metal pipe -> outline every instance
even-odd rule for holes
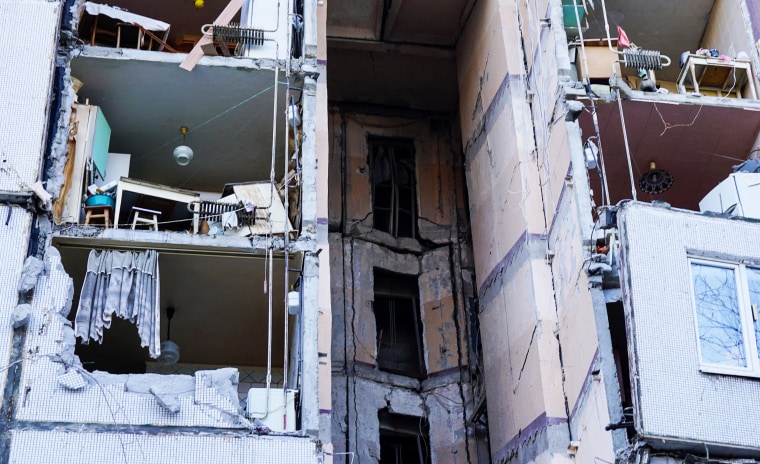
[[[289,248],[290,244],[289,239],[290,232],[289,227],[289,191],[290,187],[289,168],[289,146],[288,142],[289,126],[287,123],[287,107],[290,94],[290,83],[291,71],[290,62],[292,31],[292,27],[288,27],[286,35],[287,36],[286,45],[286,80],[287,84],[285,97],[286,107],[284,114],[285,120],[284,143],[284,204],[285,216],[284,233],[284,253],[285,257],[284,280],[284,329],[283,352],[283,430],[287,430],[287,402],[289,355],[289,308],[288,304],[289,282]],[[288,0],[287,17],[291,19],[291,12],[292,2]],[[297,134],[294,132],[293,136],[295,140]]]
[[[608,20],[605,0],[601,0],[602,7],[605,27],[606,37],[607,35],[608,46],[610,50],[611,51],[617,55],[618,51],[612,48],[612,46]]]
[[[590,74],[588,66],[588,62],[585,50],[585,46],[583,32],[580,26],[580,17],[578,13],[578,4],[577,0],[573,0],[574,13],[578,27],[582,58],[585,74],[585,78],[590,90]],[[584,7],[585,9],[585,2]]]
[[[273,309],[273,284],[272,280],[273,274],[273,249],[274,245],[273,240],[271,210],[267,210],[267,216],[269,227],[269,242],[268,253],[269,257],[268,276],[267,282],[268,284],[267,292],[268,296],[268,323],[267,346],[266,396],[266,402],[265,409],[267,416],[269,412],[269,399],[271,383],[272,363],[272,341]],[[272,134],[271,159],[270,162],[270,205],[266,208],[270,208],[274,200],[274,196],[276,149],[277,111],[278,98],[279,68],[279,57],[275,61],[273,109]],[[279,43],[273,40],[276,46],[276,53],[278,57]]]
[[[624,116],[622,105],[622,99],[618,89],[616,97],[618,104],[621,120],[621,126],[623,134],[629,173],[630,180],[631,184],[632,198],[635,202],[637,199],[634,177],[633,178],[632,162],[630,152],[626,126]]]

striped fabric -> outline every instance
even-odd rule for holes
[[[141,346],[149,348],[150,357],[157,358],[160,354],[160,323],[159,292],[160,284],[158,264],[158,254],[155,250],[137,251],[91,250],[88,259],[87,269],[75,318],[75,333],[87,345],[91,339],[101,342],[103,337],[103,330],[109,328],[114,315],[130,321],[136,324],[141,341]]]

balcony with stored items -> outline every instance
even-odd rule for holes
[[[221,246],[225,237],[281,236],[294,233],[300,228],[301,120],[301,91],[294,77],[287,86],[283,72],[227,66],[198,66],[191,72],[180,69],[177,62],[147,59],[111,60],[80,56],[71,62],[72,88],[76,92],[69,132],[68,162],[62,175],[63,189],[52,210],[60,233],[74,235],[84,226],[114,239],[127,237],[126,230],[166,231],[177,240],[188,240],[177,235],[222,237]]]
[[[709,0],[670,2],[666,8],[648,8],[638,3],[619,0],[592,1],[578,0],[563,0],[564,25],[567,34],[572,68],[576,79],[589,85],[594,94],[602,96],[610,93],[610,78],[616,75],[621,81],[612,83],[613,87],[624,86],[623,93],[634,91],[634,98],[644,98],[674,94],[706,100],[705,104],[715,104],[714,99],[758,99],[758,81],[754,68],[758,58],[751,31],[750,18],[742,9],[742,2],[728,2]]]
[[[303,51],[303,2],[234,0],[227,2],[215,2],[180,0],[156,3],[131,0],[116,0],[108,4],[81,0],[78,5],[78,34],[81,41],[89,47],[116,48],[127,54],[134,50],[152,51],[203,56],[212,56],[284,59],[288,56],[299,58]]]
[[[759,59],[752,35],[752,16],[746,14],[743,2],[704,0],[693,2],[674,2],[666,8],[647,8],[636,2],[563,0],[564,23],[569,43],[570,81],[565,87],[572,102],[571,114],[580,124],[583,149],[595,206],[614,205],[623,200],[662,201],[674,207],[698,211],[702,199],[746,161],[757,156],[760,145],[760,102],[754,64]],[[745,165],[741,170],[746,173],[750,168]]]

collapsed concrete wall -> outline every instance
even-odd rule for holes
[[[0,72],[6,85],[0,90],[0,105],[7,119],[0,131],[0,196],[5,206],[0,206],[2,243],[0,273],[4,309],[0,313],[0,352],[4,360],[0,384],[3,431],[0,435],[0,462],[74,462],[78,461],[169,462],[315,462],[323,460],[320,442],[302,434],[257,436],[264,429],[241,414],[237,391],[237,369],[227,368],[186,375],[163,376],[152,374],[120,375],[87,371],[74,353],[75,339],[69,318],[74,290],[56,249],[51,246],[50,202],[45,187],[56,198],[64,182],[71,102],[74,97],[68,73],[68,53],[80,46],[75,36],[75,2],[0,1],[0,15],[9,19],[0,38],[0,61],[7,65]],[[292,248],[312,253],[304,260],[305,338],[310,347],[303,352],[309,373],[304,376],[302,425],[316,435],[319,428],[317,397],[317,260],[313,239],[317,222],[315,193],[310,189],[302,205],[305,229],[302,240]],[[307,77],[304,120],[310,133],[304,137],[303,152],[306,182],[313,187],[316,168],[314,133],[316,88],[313,80]]]
[[[333,111],[331,119],[331,172],[336,175],[331,176],[330,224],[334,225],[341,222],[341,215],[345,215],[341,228],[347,234],[360,234],[366,239],[381,242],[389,246],[406,248],[417,252],[422,248],[414,241],[388,236],[373,229],[371,185],[370,181],[371,171],[368,165],[367,136],[407,138],[414,141],[416,163],[418,208],[416,226],[419,240],[442,244],[453,240],[457,235],[457,214],[463,206],[463,184],[455,174],[454,144],[456,140],[449,130],[434,128],[430,118],[395,117],[391,118],[366,114]],[[343,191],[344,206],[339,206],[342,197],[338,193]]]
[[[46,274],[39,277],[35,291],[24,352],[31,354],[33,362],[26,366],[19,382],[24,401],[16,416],[21,420],[47,422],[66,422],[170,426],[197,426],[234,428],[249,423],[240,413],[237,396],[237,370],[231,368],[214,371],[197,371],[195,376],[144,374],[118,375],[95,371],[91,373],[84,369],[74,353],[75,338],[71,322],[68,318],[73,296],[72,281],[61,265],[60,256],[54,248],[47,248],[45,262]]]

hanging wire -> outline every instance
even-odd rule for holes
[[[592,109],[591,113],[598,149],[598,155],[600,171],[602,180],[603,200],[605,205],[610,205],[611,203],[604,159],[604,154],[600,128],[598,120],[595,102],[591,89],[590,74],[586,52],[582,28],[578,27],[581,49],[582,61],[585,72],[585,83],[586,89]],[[580,17],[578,11],[578,4],[577,0],[573,0],[574,11],[576,19],[576,24],[580,25]],[[609,28],[607,24],[605,12],[605,23],[609,41]],[[613,65],[613,73],[615,72]],[[601,1],[604,5],[604,0]]]
[[[633,174],[632,163],[627,134],[627,130],[623,110],[622,103],[622,99],[618,93],[617,98],[619,111],[621,120],[621,126],[623,134],[626,153],[626,157],[627,161],[629,174],[631,184],[632,200],[637,201],[636,186]]]
[[[277,80],[275,80],[275,84],[267,87],[226,109],[216,114],[193,128],[187,131],[188,134],[196,131],[237,108],[249,102],[273,88],[276,90]],[[159,146],[141,155],[134,160],[138,161],[156,152],[161,149],[174,143],[179,140],[180,136],[176,136]]]
[[[267,360],[266,383],[266,387],[267,391],[266,396],[266,403],[265,410],[268,414],[269,394],[272,376],[272,343],[273,321],[273,248],[272,237],[270,236],[270,243],[267,250],[268,271],[267,284],[268,308],[267,345]]]
[[[616,97],[621,120],[621,128],[623,133],[626,155],[631,186],[632,198],[635,202],[637,199],[636,186],[633,174],[632,162],[625,121],[622,103],[622,98],[618,89],[616,93]],[[605,0],[601,0],[603,11],[605,27],[609,48],[612,49],[609,25],[607,15]],[[616,77],[616,71],[613,63],[613,76]],[[670,63],[669,57],[667,64],[668,66]],[[601,152],[601,145],[600,147],[600,154]]]
[[[288,139],[290,127],[287,123],[287,106],[290,94],[290,81],[291,75],[290,60],[292,33],[292,27],[287,27],[287,43],[286,52],[287,56],[286,65],[286,92],[285,96],[286,110],[282,116],[285,117],[284,144],[284,212],[285,216],[284,233],[284,306],[283,304],[284,318],[283,367],[283,390],[282,394],[283,400],[283,429],[285,430],[287,426],[287,401],[289,358],[289,308],[288,304],[289,284],[289,249],[290,245],[289,238],[290,232],[289,227],[290,223],[289,216],[289,148]],[[291,17],[292,2],[288,1],[287,14],[289,20]],[[292,137],[296,138],[295,131]]]

